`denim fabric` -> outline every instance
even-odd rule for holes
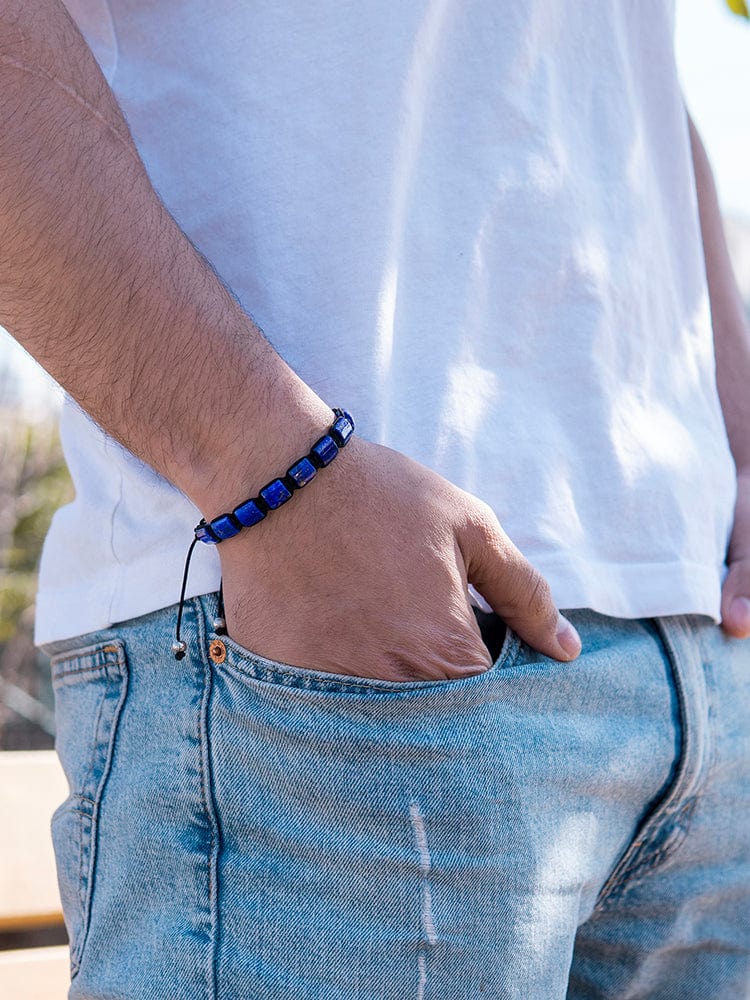
[[[495,663],[487,673],[457,681],[399,683],[343,677],[269,661],[224,638],[209,656],[216,595],[190,600],[183,625],[189,653],[180,663],[170,653],[176,612],[173,607],[81,638],[51,645],[58,726],[57,748],[72,789],[51,823],[61,890],[71,942],[72,998],[188,1000],[419,1000],[639,998],[736,1000],[750,996],[750,643],[729,639],[705,616],[620,620],[582,609],[565,612],[583,636],[583,654],[573,663],[558,663],[532,650],[494,616],[478,614]]]

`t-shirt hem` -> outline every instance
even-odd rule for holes
[[[689,561],[666,563],[613,563],[581,562],[567,559],[563,562],[553,557],[542,557],[534,560],[534,565],[550,583],[553,597],[560,609],[588,608],[603,615],[627,619],[662,617],[674,615],[702,615],[712,618],[715,623],[720,623],[721,588],[727,567]]]
[[[176,576],[174,587],[157,589],[144,586],[144,581],[153,579],[151,563],[131,564],[128,572],[121,571],[117,580],[114,600],[112,580],[103,575],[90,578],[72,587],[43,589],[37,594],[34,636],[34,643],[37,647],[87,634],[158,611],[176,604],[179,600],[181,579]],[[220,572],[217,565],[215,571],[209,566],[191,566],[188,585],[185,595],[187,599],[218,591],[220,583]]]
[[[626,619],[695,614],[710,617],[716,623],[720,622],[721,587],[726,568],[686,562],[663,564],[620,564],[562,561],[542,557],[533,560],[535,566],[550,583],[554,600],[561,610],[586,608],[607,616]],[[93,578],[63,590],[45,589],[38,595],[34,642],[39,646],[87,634],[176,604],[179,599],[179,580],[175,580],[175,587],[157,592],[143,587],[143,579],[150,579],[151,565],[135,565],[118,581],[117,598],[110,606],[111,580]],[[186,599],[218,591],[220,580],[218,566],[203,565],[192,570]],[[97,605],[92,597],[102,594],[102,605]],[[487,608],[486,602],[479,600],[478,604]]]

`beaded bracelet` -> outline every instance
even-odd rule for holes
[[[241,503],[230,512],[218,516],[208,522],[204,517],[194,529],[194,538],[187,553],[179,604],[175,638],[171,649],[178,661],[185,656],[187,644],[179,638],[190,562],[195,545],[199,541],[208,544],[218,544],[235,536],[243,529],[258,523],[265,518],[268,512],[281,506],[315,477],[318,470],[330,464],[352,436],[355,427],[353,419],[348,412],[340,408],[333,408],[335,419],[328,431],[313,444],[308,454],[297,460],[284,475],[268,482],[257,495]],[[223,617],[223,594],[220,586],[219,599],[219,616],[214,623],[216,631],[225,631],[226,627]]]
[[[194,529],[195,539],[208,544],[217,544],[236,535],[245,527],[250,527],[263,519],[269,511],[276,509],[291,499],[293,493],[303,487],[314,478],[318,470],[330,464],[352,435],[354,430],[354,419],[345,411],[339,408],[333,408],[336,419],[326,433],[314,443],[309,453],[298,460],[288,469],[285,475],[269,482],[260,490],[258,495],[243,502],[230,513],[221,514],[209,522],[203,518]]]

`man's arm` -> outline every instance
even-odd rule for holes
[[[331,411],[274,351],[166,211],[151,186],[119,108],[87,46],[59,0],[0,0],[0,321],[104,429],[184,491],[209,518],[231,508],[302,455],[330,423]],[[494,609],[534,647],[559,659],[572,659],[580,647],[574,631],[558,615],[546,583],[507,539],[488,506],[401,454],[355,437],[339,457],[281,511],[219,546],[230,635],[259,653],[299,665],[392,678],[456,676],[488,666],[488,656],[468,601],[465,582],[472,581]],[[417,598],[410,581],[421,580]]]
[[[715,349],[718,389],[730,444],[738,472],[738,495],[734,525],[728,556],[729,570],[722,593],[722,625],[729,634],[742,638],[750,637],[750,331],[732,268],[723,229],[714,179],[705,149],[693,122],[688,118],[709,290]]]
[[[190,495],[202,510],[215,516],[241,495],[254,468],[262,475],[272,458],[302,453],[329,419],[329,409],[281,360],[175,224],[152,188],[116,102],[91,53],[59,1],[34,3],[0,3],[0,321],[105,429]]]

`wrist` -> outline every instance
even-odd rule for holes
[[[329,419],[334,418],[311,444],[288,465],[286,471],[281,471],[252,494],[218,515],[202,518],[194,531],[195,539],[205,544],[220,544],[234,538],[248,528],[253,528],[262,523],[268,515],[289,503],[297,493],[305,489],[309,494],[311,485],[322,470],[327,470],[336,461],[353,438],[355,425],[352,415],[338,406],[331,409]]]
[[[225,403],[223,416],[204,426],[204,434],[195,444],[190,463],[190,482],[186,491],[206,519],[210,520],[234,507],[252,495],[273,478],[282,475],[327,430],[333,419],[331,407],[322,400],[276,355],[264,368],[263,384],[258,386],[258,379],[242,381],[250,390],[232,395]]]
[[[341,408],[330,409],[333,420],[302,455],[297,457],[284,472],[270,480],[254,494],[215,517],[202,518],[194,530],[194,538],[187,552],[180,595],[175,636],[171,649],[178,661],[185,656],[187,645],[180,637],[180,627],[182,619],[191,558],[197,543],[217,546],[235,539],[249,528],[260,528],[268,514],[289,503],[296,493],[314,483],[319,472],[334,463],[354,435],[354,422],[352,416]],[[236,561],[222,561],[222,585],[219,592],[219,612],[214,628],[225,630],[223,595],[223,581],[226,569],[237,565]],[[257,530],[254,551],[259,551]],[[245,564],[245,572],[250,568]]]
[[[245,576],[263,568],[277,570],[281,564],[292,566],[296,563],[295,553],[306,546],[311,532],[316,533],[319,525],[340,521],[352,496],[362,491],[364,485],[363,470],[366,464],[362,451],[372,446],[355,433],[330,464],[318,472],[314,479],[301,490],[302,496],[295,497],[248,529],[216,546],[225,576],[235,567]],[[345,525],[341,523],[341,532],[345,532]],[[322,435],[316,432],[316,438]]]

